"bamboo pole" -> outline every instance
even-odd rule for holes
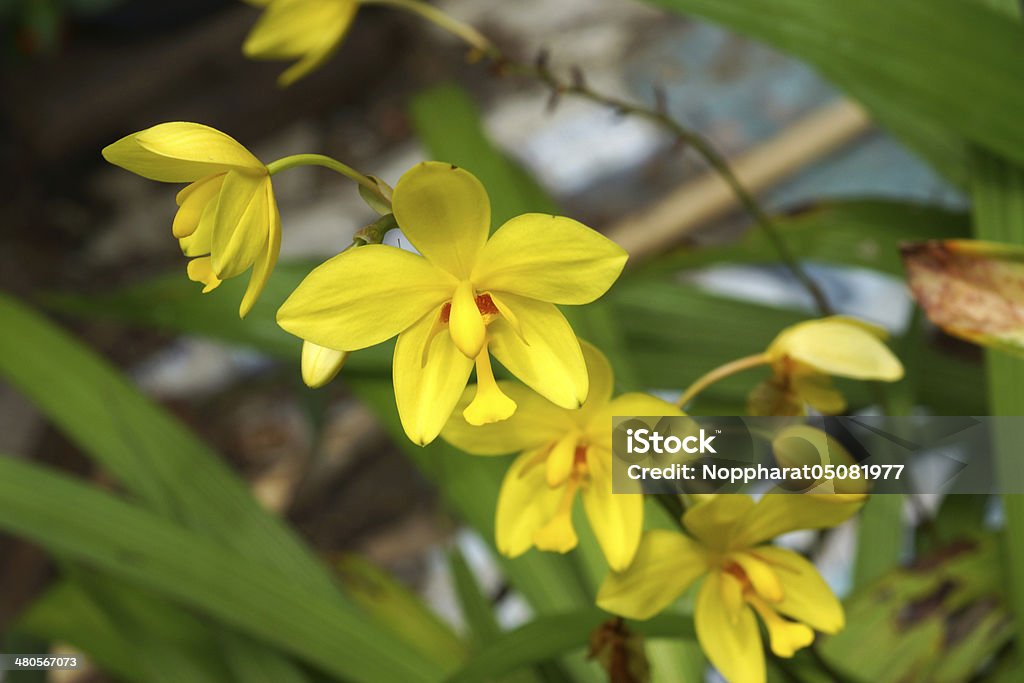
[[[775,137],[731,160],[731,166],[739,179],[751,193],[759,193],[776,185],[808,165],[841,148],[868,130],[871,123],[865,111],[852,101],[843,99],[823,107],[799,120]],[[685,184],[652,207],[626,218],[611,226],[605,233],[629,252],[634,263],[663,251],[697,228],[733,209],[737,198],[719,174],[709,171]]]

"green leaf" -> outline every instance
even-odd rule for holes
[[[65,579],[51,587],[21,615],[15,627],[16,632],[29,634],[48,640],[70,643],[87,653],[93,661],[107,672],[127,681],[141,681],[139,665],[133,648],[99,604],[78,584]]]
[[[1024,246],[1024,165],[1008,163],[991,152],[977,149],[973,155],[972,207],[977,238]],[[1018,415],[1024,412],[1024,360],[991,351],[986,355],[990,402],[989,409],[993,415]],[[1019,619],[1024,613],[1024,495],[1004,495],[1002,499],[1005,520],[1004,547],[1008,569],[1008,586],[1014,612]],[[1004,480],[1014,480],[1024,475],[1024,463],[1019,456],[1020,443],[1015,435],[1001,431],[996,434],[996,472]],[[1020,28],[1021,4],[1012,0],[987,0],[989,6],[1005,15],[1008,23]],[[1024,630],[1018,626],[1016,641],[1018,658],[1024,639]]]
[[[827,638],[819,649],[822,655],[835,670],[857,683],[958,683],[971,679],[1013,635],[1013,625],[1002,598],[1004,580],[996,540],[991,537],[977,537],[946,546],[918,559],[907,568],[891,571],[846,601],[846,628],[838,634]]]
[[[308,683],[308,678],[303,670],[289,659],[281,656],[277,651],[266,648],[262,643],[223,628],[217,632],[217,639],[233,675],[234,680],[246,683]]]
[[[409,109],[417,133],[432,158],[461,166],[476,175],[489,192],[492,206],[492,224],[496,228],[512,217],[528,212],[557,213],[557,208],[545,191],[516,163],[495,147],[484,131],[479,111],[465,90],[455,84],[445,84],[420,92],[411,101]]]
[[[899,255],[902,242],[965,237],[970,234],[970,219],[966,214],[930,205],[883,199],[861,198],[821,201],[791,213],[774,216],[773,220],[792,252],[801,259],[829,264],[865,268],[903,277],[903,265]],[[723,246],[683,249],[667,255],[644,268],[648,273],[705,266],[717,263],[760,263],[777,261],[774,249],[762,230],[750,230],[739,242]]]
[[[49,551],[86,564],[111,577],[165,597],[293,655],[343,679],[373,682],[435,681],[442,673],[435,664],[408,650],[350,611],[340,595],[331,598],[316,585],[298,579],[267,562],[258,562],[226,544],[197,535],[151,513],[64,476],[8,456],[0,458],[0,529],[32,540]]]
[[[756,0],[650,0],[654,4],[688,14],[695,14],[766,42],[817,67],[827,79],[864,103],[881,122],[962,185],[967,179],[967,150],[963,141],[976,143],[999,155],[1024,163],[1024,128],[1020,125],[1019,112],[1024,110],[1024,60],[1020,59],[1024,29],[984,6],[962,0]]]
[[[474,641],[478,646],[492,641],[501,634],[501,630],[492,611],[489,600],[484,595],[464,557],[457,547],[453,547],[448,554],[448,561],[461,611]]]
[[[593,608],[575,612],[544,616],[505,634],[481,650],[456,674],[448,679],[447,683],[476,683],[514,671],[521,667],[546,661],[587,646],[592,632],[612,616],[602,611]],[[626,621],[630,631],[654,638],[695,638],[692,619],[678,615],[664,614],[644,622]]]
[[[475,649],[482,647],[501,637],[502,631],[496,619],[490,603],[477,582],[470,567],[456,545],[448,553],[449,565],[460,607]],[[541,680],[530,670],[524,669],[501,676],[502,683],[537,683]]]
[[[367,560],[357,555],[344,555],[338,563],[338,570],[342,578],[345,593],[376,621],[396,634],[423,654],[435,661],[449,672],[467,657],[468,648],[447,624],[425,606],[423,602],[405,587]]]
[[[111,472],[150,509],[192,528],[241,554],[249,562],[263,563],[322,596],[323,603],[338,611],[337,618],[353,627],[352,660],[355,664],[371,650],[360,650],[356,644],[363,638],[373,638],[396,656],[414,663],[422,658],[385,630],[357,622],[361,614],[338,591],[332,578],[283,522],[265,511],[214,452],[130,385],[119,373],[61,330],[13,300],[0,295],[0,320],[5,328],[18,333],[0,336],[0,373],[28,397],[74,442]]]
[[[870,496],[857,519],[858,550],[854,563],[854,586],[859,587],[869,584],[895,567],[903,556],[908,532],[903,523],[904,496],[897,494],[880,494]]]

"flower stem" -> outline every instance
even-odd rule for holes
[[[762,353],[740,358],[713,369],[691,384],[681,396],[675,404],[681,408],[685,406],[702,391],[711,385],[731,375],[768,363],[769,361],[766,355]]]
[[[271,162],[267,166],[268,171],[271,176],[283,171],[302,166],[318,166],[330,169],[354,181],[374,194],[380,196],[380,189],[377,182],[367,176],[360,173],[354,169],[330,157],[319,154],[297,154],[284,157]]]
[[[393,7],[419,16],[461,39],[479,52],[481,57],[496,58],[501,54],[490,40],[472,26],[458,20],[435,7],[419,0],[361,0],[360,5],[377,5]]]

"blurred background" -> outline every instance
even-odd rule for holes
[[[732,242],[750,223],[693,154],[685,154],[654,126],[582,100],[555,98],[543,88],[466,63],[463,47],[399,13],[366,7],[336,57],[288,90],[274,85],[282,63],[255,63],[242,57],[240,46],[259,9],[227,0],[8,0],[0,3],[3,43],[0,157],[0,290],[54,312],[79,338],[112,362],[228,459],[264,505],[284,516],[325,559],[355,550],[420,594],[447,620],[461,621],[442,547],[457,542],[506,626],[522,622],[530,608],[507,587],[483,540],[449,513],[429,480],[406,458],[369,409],[338,382],[316,393],[303,389],[297,373],[298,343],[285,335],[276,341],[281,354],[176,331],[190,326],[173,307],[154,325],[130,324],[147,313],[108,296],[164,275],[184,280],[184,261],[170,233],[176,187],[149,182],[104,163],[99,149],[124,135],[167,120],[198,121],[230,133],[264,161],[298,152],[322,152],[390,182],[437,147],[428,140],[459,132],[486,137],[539,183],[563,213],[628,242],[641,224],[659,237],[636,247],[646,258]],[[652,105],[661,89],[668,112],[708,137],[731,158],[771,209],[792,217],[810,215],[823,199],[866,196],[926,202],[954,217],[966,199],[843,98],[808,66],[708,23],[622,0],[521,1],[451,0],[437,4],[485,32],[512,54],[528,60],[545,50],[555,70],[580,69],[594,88]],[[309,263],[348,247],[353,233],[374,218],[349,185],[326,171],[306,167],[274,178],[284,226],[282,262]],[[13,389],[0,381],[0,453],[19,453],[110,485],[110,481]],[[901,280],[857,267],[834,268],[810,263],[837,309],[872,319],[900,333],[907,325],[912,307]],[[719,296],[810,312],[810,300],[779,266],[734,264],[691,268],[670,277]],[[0,633],[52,582],[56,569],[43,550],[0,535]],[[849,583],[853,532],[821,561],[834,585]],[[868,236],[853,245],[864,260],[876,259],[880,246]],[[112,681],[86,670],[51,680]],[[968,364],[979,355],[946,340]],[[683,385],[649,386],[642,388],[672,391]],[[664,348],[661,359],[686,350]]]

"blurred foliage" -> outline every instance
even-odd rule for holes
[[[968,680],[1010,641],[1015,629],[1002,597],[1005,579],[998,553],[998,543],[992,536],[977,536],[958,539],[918,558],[907,567],[890,572],[846,601],[848,626],[840,633],[825,640],[821,648],[822,654],[836,670],[851,681],[887,683],[955,683]]]
[[[468,631],[458,635],[391,579],[360,559],[345,559],[335,575],[278,518],[263,510],[221,458],[131,385],[125,377],[51,322],[7,297],[0,297],[0,322],[15,334],[0,335],[0,375],[32,400],[56,427],[117,482],[115,493],[13,457],[0,457],[0,529],[31,539],[55,557],[62,575],[21,617],[19,633],[75,644],[106,670],[127,681],[365,681],[600,681],[605,674],[583,656],[591,635],[609,616],[592,607],[594,586],[606,569],[591,534],[581,533],[579,550],[567,556],[534,552],[498,560],[508,582],[529,602],[537,618],[511,632],[501,630],[463,558],[454,551],[449,560]],[[1024,162],[1024,90],[1023,29],[982,4],[959,0],[730,0],[655,0],[655,4],[703,16],[778,46],[817,67],[947,177],[964,187],[977,182],[975,222],[992,239],[1024,241],[1024,189],[1015,166]],[[894,567],[903,543],[896,535],[858,571],[864,581],[847,602],[848,628],[818,648],[826,665],[851,681],[914,681],[1015,680],[1004,656],[1014,633],[1006,603],[1007,585],[1021,595],[1022,573],[1004,569],[998,550],[1005,537],[978,534],[988,499],[960,497],[947,499],[936,517],[914,533],[919,555],[907,568]],[[779,330],[808,316],[800,311],[737,300],[703,291],[679,274],[724,263],[772,264],[776,259],[762,233],[750,232],[738,243],[676,250],[630,272],[600,302],[570,314],[578,332],[607,351],[622,389],[678,389],[716,365],[763,349]],[[60,313],[212,338],[295,363],[301,344],[278,328],[273,313],[313,264],[280,265],[261,300],[244,323],[235,314],[243,283],[231,280],[206,297],[180,271],[99,295],[50,293],[44,303]],[[839,268],[856,267],[898,277],[900,242],[965,237],[971,219],[947,208],[869,198],[830,200],[778,218],[783,237],[800,258]],[[389,377],[391,345],[354,353],[342,375],[349,389],[365,402],[459,518],[493,544],[494,503],[508,458],[469,458],[440,441],[421,449],[402,438]],[[482,179],[494,200],[495,224],[524,211],[555,211],[554,202],[524,170],[488,140],[475,105],[457,85],[427,90],[409,105],[418,133],[431,156],[464,166]],[[908,377],[888,399],[942,414],[984,414],[988,397],[977,360],[939,343],[918,324],[893,343],[908,351]],[[699,678],[704,664],[695,649],[692,619],[683,606],[644,623],[624,623],[629,633],[673,639],[669,647],[647,648],[655,681]],[[752,375],[724,381],[702,396],[695,413],[741,413]],[[774,664],[772,680],[829,681],[806,652],[791,662]],[[995,410],[1020,413],[1017,366],[992,380]],[[67,3],[7,3],[0,8],[14,14],[31,5],[44,35]],[[902,505],[877,505],[871,524],[902,529]],[[879,399],[871,387],[842,387],[855,408]],[[1017,556],[1022,510],[1011,500],[1006,517],[1017,531]],[[669,516],[649,504],[648,525],[662,526]],[[658,661],[688,662],[685,672]]]

